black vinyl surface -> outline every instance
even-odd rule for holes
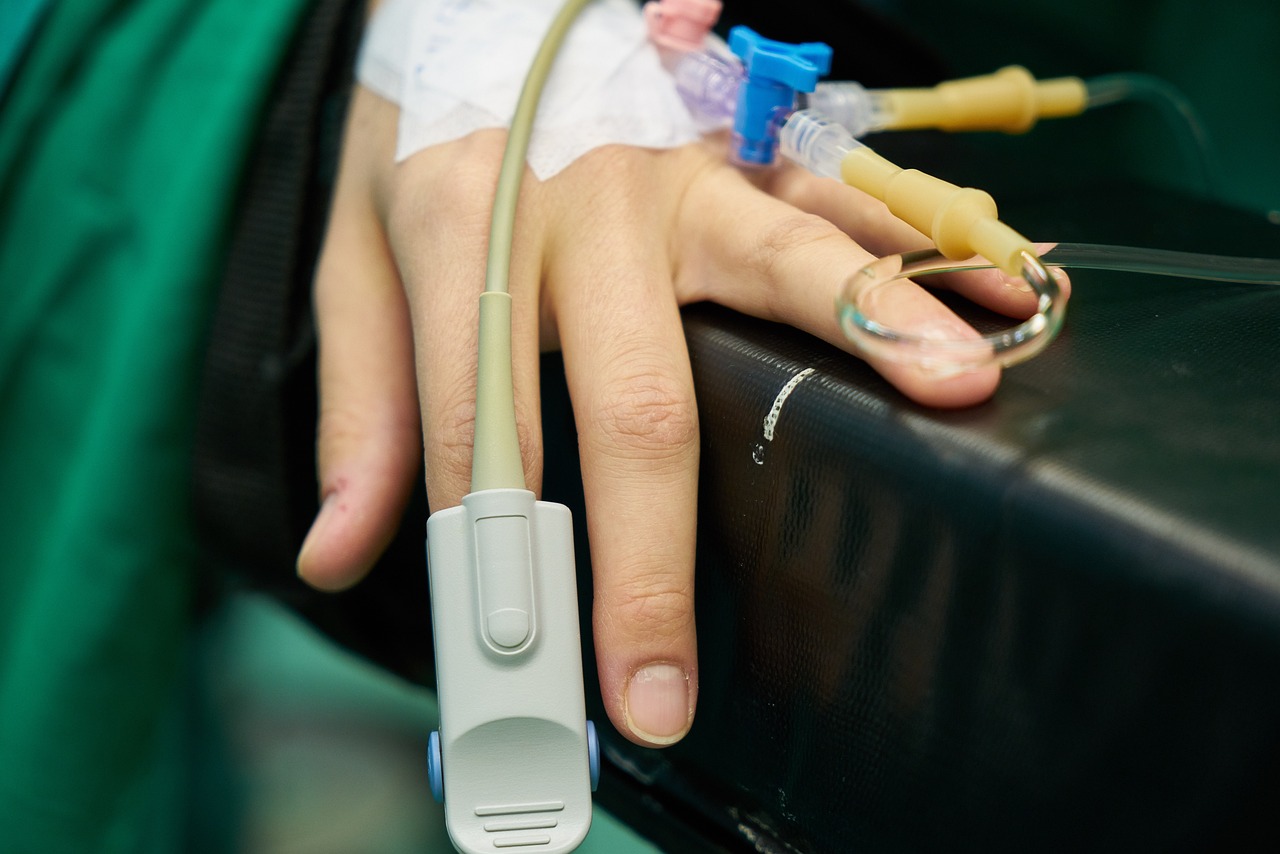
[[[611,739],[608,754],[682,803],[704,797],[701,809],[748,841],[764,838],[798,851],[1208,850],[1219,845],[1274,851],[1280,748],[1280,289],[1078,270],[1066,330],[1042,357],[1008,371],[994,400],[969,410],[936,413],[911,404],[858,361],[798,333],[705,305],[685,313],[704,435],[697,585],[702,689],[697,723],[685,743],[661,755]],[[1043,236],[1085,240],[1107,231],[1138,244],[1205,250],[1280,249],[1280,229],[1258,218],[1136,188],[1112,187],[1054,200],[1051,218],[1031,203],[1022,212],[1029,232],[1050,219]],[[782,386],[808,367],[815,370],[788,397],[769,442],[762,425]]]

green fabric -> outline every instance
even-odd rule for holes
[[[329,641],[277,602],[255,594],[233,594],[203,623],[199,636],[201,652],[195,674],[206,705],[219,713],[225,737],[218,739],[213,726],[203,734],[226,745],[222,758],[227,775],[222,792],[212,791],[206,800],[227,804],[226,790],[241,792],[244,807],[238,830],[240,839],[256,841],[252,852],[293,851],[358,852],[362,854],[440,854],[455,851],[446,834],[443,809],[433,802],[424,765],[429,731],[440,721],[435,693],[392,676]],[[591,829],[578,854],[656,854],[656,848],[596,804]],[[199,838],[228,833],[227,812],[215,813]],[[216,851],[245,850],[225,841]]]
[[[0,22],[4,22],[0,29],[0,92],[4,91],[6,85],[36,24],[49,5],[50,0],[0,0]]]
[[[136,0],[65,0],[50,7],[0,109],[0,531],[0,850],[7,852],[176,851],[182,789],[170,712],[180,696],[183,647],[189,622],[194,549],[187,501],[195,386],[223,234],[244,151],[304,0]]]

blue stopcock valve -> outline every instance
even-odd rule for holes
[[[791,44],[764,38],[747,26],[735,26],[729,33],[729,48],[744,64],[746,78],[739,89],[733,127],[732,158],[742,165],[770,165],[775,157],[778,133],[782,123],[794,108],[796,94],[813,92],[820,78],[830,71],[832,49],[824,43]]]

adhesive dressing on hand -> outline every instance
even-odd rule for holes
[[[398,162],[428,147],[461,138],[479,129],[509,127],[525,70],[560,4],[559,0],[385,0],[370,22],[356,67],[360,83],[401,107],[395,157]],[[629,0],[600,0],[586,9],[568,37],[546,86],[526,161],[539,179],[547,180],[589,151],[612,143],[666,150],[698,140],[698,129],[649,40],[639,9]]]

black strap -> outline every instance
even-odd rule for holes
[[[196,506],[208,551],[219,564],[264,570],[288,562],[306,526],[295,514],[306,509],[290,491],[300,482],[292,470],[298,462],[297,429],[314,418],[314,335],[307,288],[325,215],[332,164],[314,140],[337,137],[345,80],[336,79],[350,52],[342,25],[350,3],[345,0],[320,0],[304,23],[279,80],[246,173],[211,334],[203,380],[195,460]]]
[[[406,518],[418,520],[395,542],[371,578],[341,596],[315,593],[295,578],[294,559],[317,509],[314,449],[316,419],[315,338],[310,295],[315,262],[323,235],[365,4],[356,0],[317,0],[299,30],[279,76],[245,173],[203,372],[194,461],[194,505],[206,572],[204,592],[213,596],[236,584],[264,590],[287,603],[345,645],[420,681],[431,682],[430,628],[422,539],[425,499],[419,494]]]

